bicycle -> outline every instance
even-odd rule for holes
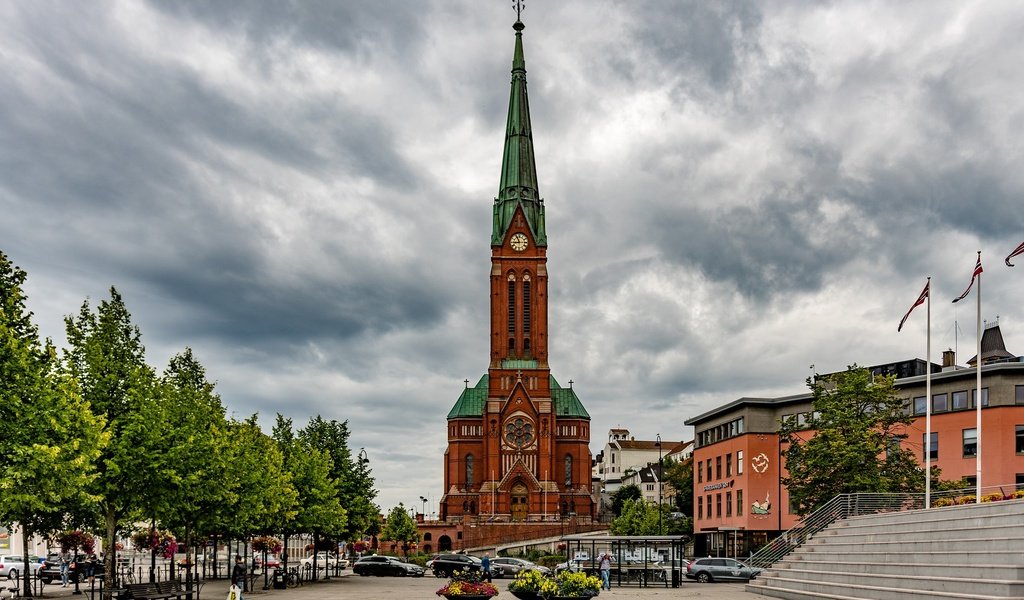
[[[289,567],[288,571],[284,577],[285,581],[286,587],[291,588],[296,587],[301,584],[301,580],[298,567]]]

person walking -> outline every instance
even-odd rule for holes
[[[60,576],[61,574],[62,587],[67,587],[69,580],[70,555],[66,552],[62,552],[59,556]]]
[[[489,582],[492,582],[491,566],[491,562],[489,557],[489,553],[485,553],[485,554],[481,560],[481,564],[483,573],[483,577]]]
[[[244,591],[245,578],[246,574],[246,568],[241,556],[236,554],[234,565],[231,574],[231,584],[232,588],[237,587],[239,591],[237,600],[242,600],[242,591]]]
[[[601,555],[599,565],[602,582],[602,589],[606,590],[610,590],[610,581],[611,555],[606,552]]]

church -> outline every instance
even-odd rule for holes
[[[525,25],[517,19],[507,124],[498,196],[494,200],[491,238],[489,358],[487,371],[472,387],[469,380],[447,416],[447,449],[444,455],[444,494],[440,501],[441,521],[536,523],[569,519],[588,520],[596,515],[591,490],[590,417],[570,384],[564,388],[553,376],[549,367],[547,237],[544,202],[539,193],[528,100],[522,34]]]

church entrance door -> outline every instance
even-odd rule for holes
[[[511,512],[513,521],[525,521],[529,512],[528,497],[528,491],[525,485],[521,483],[518,483],[511,488]]]

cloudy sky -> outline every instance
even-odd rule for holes
[[[487,368],[489,242],[507,108],[515,15],[507,0],[241,1],[15,1],[0,3],[0,249],[29,273],[29,302],[44,333],[64,345],[62,317],[115,286],[124,295],[157,370],[187,345],[206,366],[231,414],[241,418],[258,411],[267,426],[278,411],[302,424],[313,414],[351,422],[353,448],[365,447],[380,485],[382,507],[440,498],[446,415],[468,378],[474,383]],[[961,363],[973,354],[975,302],[949,303],[968,284],[977,249],[984,253],[983,318],[1000,320],[1010,352],[1024,354],[1024,267],[1009,269],[1001,261],[1024,237],[1024,6],[1016,0],[887,2],[532,0],[522,18],[540,189],[548,211],[552,369],[563,385],[570,379],[593,418],[595,454],[612,426],[625,426],[640,438],[691,439],[683,420],[742,396],[799,393],[808,374],[925,355],[925,313],[919,309],[899,335],[895,326],[932,275],[934,356],[960,339]]]

